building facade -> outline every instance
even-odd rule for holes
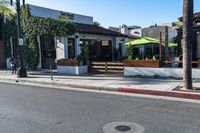
[[[76,23],[75,24],[76,33],[71,36],[63,36],[45,35],[37,36],[37,40],[39,45],[39,60],[38,69],[48,69],[51,63],[55,70],[57,66],[57,60],[62,59],[71,59],[78,58],[81,53],[81,44],[88,45],[89,51],[89,61],[114,61],[114,49],[119,49],[119,43],[124,42],[128,36],[99,26],[93,25],[93,17],[72,13],[50,9],[33,5],[28,5],[30,10],[30,15],[43,18],[51,18],[57,20]]]
[[[142,37],[142,28],[139,26],[128,26],[124,24],[118,27],[109,27],[110,30],[122,33],[123,34],[127,35],[134,38],[138,38]]]
[[[198,13],[194,13],[193,18],[193,37],[192,50],[193,48],[192,52],[192,56],[194,61],[199,60],[200,60],[200,12],[196,12]],[[178,45],[180,48],[181,49],[182,45],[182,35],[183,37],[182,32],[183,34],[182,28],[179,28],[178,31]],[[181,17],[177,19],[180,20],[178,21],[182,22],[183,18]],[[179,54],[180,53],[181,56],[182,54],[182,53],[180,50]]]
[[[173,40],[177,35],[177,30],[175,28],[171,27],[168,26],[170,25],[157,25],[156,23],[156,25],[145,28],[142,29],[142,37],[149,37],[157,39],[162,41],[163,49],[162,48],[163,54],[163,60],[169,60],[170,56],[169,58],[170,52],[168,47],[167,47],[169,43],[175,41]]]

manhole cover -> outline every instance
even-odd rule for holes
[[[104,127],[103,129],[104,133],[144,133],[145,130],[144,127],[139,124],[135,123],[127,122],[114,122],[110,123],[105,126]]]
[[[132,130],[131,129],[131,127],[124,125],[120,125],[115,127],[116,129],[116,130],[125,132],[126,131]]]

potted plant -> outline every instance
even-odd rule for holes
[[[82,65],[88,65],[89,52],[88,45],[87,45],[84,43],[80,45],[81,49],[81,55],[80,53],[82,63],[84,64]]]

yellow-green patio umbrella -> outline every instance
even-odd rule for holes
[[[145,37],[143,38],[132,40],[129,41],[124,43],[123,45],[126,45],[131,46],[129,45],[134,46],[138,45],[151,44],[158,44],[161,42],[157,39],[156,39],[148,37]]]
[[[171,47],[177,47],[177,43],[169,43],[168,46]]]

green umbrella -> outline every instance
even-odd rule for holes
[[[144,37],[144,38],[137,39],[135,40],[131,40],[127,42],[123,43],[123,45],[129,45],[134,46],[138,45],[151,44],[158,44],[161,42],[157,39],[156,39],[148,37]]]
[[[177,47],[177,43],[169,43],[168,46],[171,47]]]

